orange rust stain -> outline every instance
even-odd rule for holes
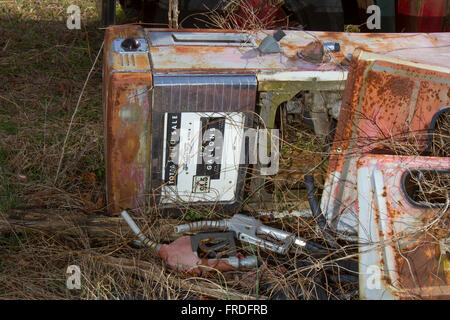
[[[299,46],[298,44],[294,44],[289,42],[283,42],[279,44],[283,49],[287,49],[289,51],[296,51],[300,50],[306,46]]]
[[[366,82],[371,84],[371,87],[378,87],[382,85],[384,81],[384,77],[383,76],[380,72],[370,71],[369,73],[368,71]]]
[[[150,68],[149,60],[147,55],[136,55],[135,57],[136,61],[136,65],[139,70],[149,70]]]
[[[174,46],[173,49],[176,54],[196,55],[196,56],[203,51],[205,51],[208,53],[220,53],[224,52],[226,48],[224,47],[215,46],[207,47],[206,48],[201,46],[184,46],[186,47],[180,46]]]
[[[438,38],[437,40],[435,37],[434,37],[428,34],[425,34],[429,37],[428,38],[432,44],[434,46],[438,46],[439,44]]]
[[[132,201],[136,194],[136,185],[135,181],[129,180],[124,183],[120,184],[119,183],[118,198],[116,202],[120,208],[121,209],[125,209],[129,207],[130,207]]]
[[[415,288],[419,287],[425,289],[434,286],[444,286],[448,284],[446,277],[439,272],[439,260],[440,252],[439,245],[432,239],[427,239],[424,237],[408,248],[402,248],[402,255],[396,253],[395,259],[398,266],[399,282],[403,288]]]
[[[118,147],[121,153],[122,158],[125,163],[132,163],[135,158],[139,150],[140,146],[139,136],[134,127],[128,126],[125,130],[123,135],[120,136],[117,141],[118,143],[117,147]]]
[[[389,88],[393,95],[401,97],[407,97],[409,98],[411,96],[414,85],[413,81],[407,78],[396,76],[392,77],[390,77],[388,81],[386,83],[386,88]]]
[[[144,31],[142,27],[134,26],[112,26],[107,28],[107,35],[108,35],[112,38],[120,38],[126,35],[126,37],[134,37],[143,36]]]

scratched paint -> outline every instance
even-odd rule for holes
[[[149,33],[157,31],[167,31],[167,29],[147,29],[137,26],[114,26],[108,28],[105,37],[103,79],[103,93],[105,124],[106,175],[107,179],[108,211],[112,214],[118,214],[121,208],[133,208],[146,203],[146,197],[150,194],[149,183],[151,174],[150,163],[151,146],[149,136],[151,131],[150,118],[153,75],[174,72],[197,74],[220,73],[228,74],[232,73],[257,74],[259,90],[276,90],[281,87],[289,89],[294,94],[302,89],[326,88],[336,90],[343,87],[350,64],[348,54],[354,54],[354,49],[361,48],[369,52],[382,53],[394,57],[402,58],[419,63],[427,63],[449,69],[448,48],[450,44],[450,34],[370,34],[319,32],[286,31],[286,36],[280,41],[281,53],[269,54],[262,54],[253,46],[202,46],[198,45],[186,46],[149,46],[149,53],[118,53],[113,50],[113,40],[131,37],[146,39]],[[442,101],[448,99],[448,92],[441,91],[447,84],[438,84],[434,81],[415,78],[412,80],[413,87],[410,98],[403,97],[402,107],[408,109],[406,118],[397,121],[408,121],[413,128],[421,128],[421,123],[427,119],[416,112],[431,114],[430,110],[414,109],[411,97],[419,104],[426,104],[428,100],[437,97]],[[340,43],[341,51],[333,54],[329,53],[323,63],[315,64],[299,58],[297,52],[316,40]],[[264,31],[256,33],[250,33],[257,46],[270,31]],[[403,94],[404,86],[394,78],[394,90],[390,95]],[[202,30],[202,32],[214,32],[237,33],[232,30]],[[195,30],[179,30],[176,32],[199,32]],[[334,175],[340,175],[343,170],[337,169]],[[423,76],[433,77],[433,72],[427,75],[424,71]],[[340,74],[330,79],[327,75]],[[385,128],[384,133],[388,132],[393,128]],[[344,142],[341,147],[346,149]],[[431,87],[426,87],[428,81]],[[333,185],[330,189],[338,188]],[[307,76],[301,77],[304,72]],[[427,108],[435,106],[431,104]]]
[[[386,34],[378,33],[372,34],[358,33],[286,31],[286,36],[280,40],[281,53],[267,54],[261,54],[256,47],[245,46],[223,47],[200,45],[194,44],[190,46],[184,45],[176,45],[155,46],[150,48],[154,70],[186,70],[190,69],[205,70],[247,69],[262,72],[271,72],[285,70],[295,71],[318,70],[339,70],[347,68],[348,61],[347,57],[359,48],[369,52],[384,54],[395,57],[421,63],[426,63],[441,66],[450,67],[448,52],[450,45],[450,34],[442,33],[430,33]],[[340,42],[341,52],[327,54],[329,58],[327,63],[315,64],[298,58],[297,53],[317,40],[324,42]],[[272,33],[270,30],[256,33],[250,33],[254,38],[255,43],[259,44],[265,36]],[[168,31],[163,29],[146,29],[147,32],[155,32]],[[187,29],[182,32],[194,32],[196,31]]]
[[[357,184],[360,222],[359,226],[360,256],[360,296],[364,299],[385,299],[389,298],[402,299],[450,299],[450,269],[443,267],[448,264],[448,256],[441,253],[441,240],[448,238],[448,218],[442,218],[440,222],[447,223],[447,229],[443,232],[437,226],[424,228],[442,214],[443,207],[422,207],[410,201],[403,185],[403,176],[412,170],[433,171],[450,171],[450,158],[397,156],[387,155],[367,155],[360,158],[357,164],[358,170],[358,179]],[[370,281],[373,274],[367,271],[375,266],[381,271],[378,285]]]
[[[105,152],[108,210],[109,214],[119,214],[121,209],[132,208],[145,204],[145,196],[147,188],[149,171],[148,160],[149,149],[148,144],[148,120],[150,108],[148,93],[152,84],[150,70],[150,63],[147,54],[141,54],[125,55],[115,52],[112,47],[113,40],[117,38],[125,39],[131,36],[138,38],[145,38],[142,28],[117,26],[108,28],[106,34],[105,41],[103,73],[104,71],[103,92],[105,127]]]
[[[357,51],[353,60],[353,68],[348,77],[331,153],[325,186],[321,202],[321,209],[326,213],[332,227],[339,232],[352,236],[357,234],[358,219],[357,198],[355,191],[357,163],[359,157],[367,153],[388,154],[397,154],[403,151],[392,147],[406,145],[417,154],[423,152],[427,148],[428,132],[433,116],[443,107],[450,105],[450,99],[447,94],[450,87],[450,69],[415,64],[381,55],[368,54],[362,51]]]

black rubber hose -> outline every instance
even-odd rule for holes
[[[337,272],[342,273],[340,272],[345,272],[354,274],[358,274],[359,269],[358,262],[345,260],[338,260],[340,261],[335,261],[331,263],[328,265],[323,266],[322,269],[329,271]],[[297,260],[296,263],[296,267],[299,269],[312,266],[314,264],[310,261],[304,260]]]
[[[310,292],[312,293],[311,300],[337,300],[327,292],[323,286],[323,281],[322,281],[320,276],[316,275],[311,282]]]
[[[326,226],[326,221],[321,211],[318,200],[317,196],[315,195],[316,189],[315,191],[314,179],[312,175],[305,175],[305,185],[307,192],[308,200],[312,213],[313,217],[316,219],[318,224],[321,229],[324,229]]]
[[[317,243],[313,242],[309,240],[306,241],[305,249],[310,252],[320,253],[321,252],[327,252],[327,248]]]
[[[358,283],[359,281],[359,277],[354,275],[342,274],[338,274],[340,275],[329,275],[328,278],[332,281],[336,283]]]
[[[358,273],[359,271],[359,265],[357,261],[347,260],[339,260],[334,262],[334,264],[339,268],[341,268],[348,272]]]
[[[324,237],[327,241],[330,246],[334,248],[338,247],[332,235],[327,227],[327,222],[321,211],[318,199],[315,193],[316,192],[314,183],[314,179],[312,175],[305,175],[305,185],[307,192],[308,200],[313,216],[316,220],[319,227]]]

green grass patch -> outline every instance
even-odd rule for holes
[[[17,185],[13,184],[8,180],[3,168],[1,165],[0,170],[0,213],[4,213],[10,209],[18,208],[19,204],[19,189]]]
[[[98,181],[104,181],[105,179],[105,165],[104,161],[100,161],[98,164],[98,166],[94,171],[96,175]]]
[[[2,251],[6,253],[7,254],[13,254],[19,252],[21,249],[21,245],[28,241],[28,237],[29,238],[31,234],[24,232],[25,233],[15,234],[8,234],[5,236],[0,238],[0,252]]]
[[[31,165],[27,170],[27,175],[29,180],[30,179],[32,181],[39,181],[41,177],[41,172],[40,168],[35,165]]]
[[[200,220],[204,218],[208,215],[207,213],[203,213],[198,211],[194,209],[190,209],[186,216],[185,215],[185,220],[190,221],[195,221]]]
[[[10,121],[5,121],[7,120],[0,119],[0,130],[1,130],[11,135],[14,135],[18,133],[18,128],[16,124]]]
[[[298,149],[305,150],[315,152],[320,152],[321,150],[322,144],[317,142],[314,138],[312,139],[311,140],[311,136],[304,136],[301,132],[297,133],[297,140],[294,144]]]
[[[8,155],[9,154],[7,150],[4,148],[0,148],[0,167],[4,167],[7,163]]]

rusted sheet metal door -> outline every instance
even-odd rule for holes
[[[357,165],[357,188],[359,213],[360,271],[360,297],[364,299],[379,299],[450,298],[449,231],[448,227],[449,221],[448,183],[450,179],[450,158],[377,155],[367,155],[360,158]],[[435,195],[440,192],[443,196],[438,200]],[[411,191],[416,187],[420,190],[417,194]]]
[[[360,156],[367,153],[388,154],[421,154],[426,149],[429,136],[429,130],[434,116],[450,104],[450,69],[436,66],[414,63],[385,56],[357,50],[352,61],[352,68],[348,78],[331,153],[325,186],[321,203],[322,210],[327,216],[330,225],[344,237],[348,236],[353,239],[357,232],[358,220],[356,184],[357,162]]]

